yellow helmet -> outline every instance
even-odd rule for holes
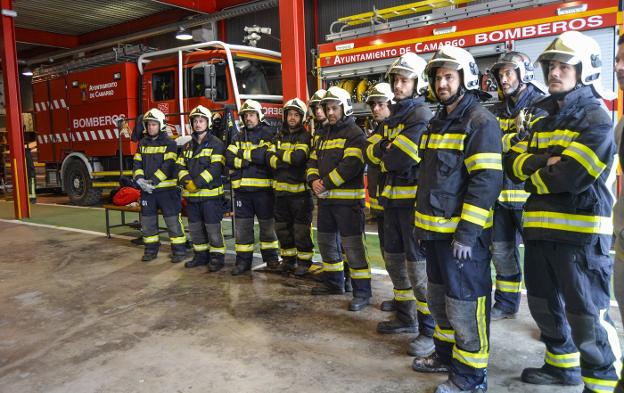
[[[260,103],[254,100],[250,99],[247,99],[241,106],[238,114],[242,116],[245,112],[256,112],[258,115],[259,120],[261,123],[264,119],[264,115],[262,111],[262,107]]]
[[[152,108],[146,112],[143,116],[142,121],[145,129],[147,129],[147,121],[153,121],[159,123],[159,130],[164,131],[166,127],[165,116],[163,112],[156,108]]]
[[[199,105],[194,108],[191,111],[188,116],[191,122],[191,130],[192,128],[192,121],[193,117],[203,117],[207,120],[208,124],[207,129],[210,129],[212,126],[212,112],[207,108],[201,105]]]

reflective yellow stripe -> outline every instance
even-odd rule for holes
[[[170,238],[170,242],[173,244],[182,244],[186,243],[186,237],[184,234],[183,236],[175,237]]]
[[[496,280],[496,289],[502,292],[514,293],[518,293],[520,292],[521,282],[509,281],[500,280]]]
[[[343,149],[346,141],[346,139],[342,138],[336,138],[338,139],[334,139],[323,141],[320,146],[319,149],[320,150],[339,149]]]
[[[403,135],[399,135],[392,141],[392,145],[397,147],[409,157],[417,163],[421,161],[418,150],[418,144],[413,142],[413,141]]]
[[[202,148],[196,155],[192,156],[193,151],[187,151],[186,154],[191,153],[189,154],[193,157],[191,158],[198,159],[204,157],[210,157],[212,153],[213,149],[211,148]]]
[[[457,342],[453,347],[453,358],[466,365],[473,368],[486,368],[488,363],[489,355],[489,349],[486,324],[486,300],[484,296],[478,298],[477,301],[476,317],[478,334],[479,334],[480,347],[478,352],[471,352],[460,349],[457,345]]]
[[[273,184],[273,189],[276,191],[284,192],[297,193],[304,192],[306,189],[306,185],[303,183],[292,184],[284,182],[274,181]]]
[[[365,189],[333,189],[329,190],[329,194],[326,199],[365,199]]]
[[[521,141],[512,146],[511,146],[510,150],[521,154],[527,152],[528,148],[528,142],[523,140],[524,141]]]
[[[210,253],[212,253],[225,254],[226,248],[225,246],[221,247],[215,247],[211,246],[210,249]]]
[[[142,157],[140,153],[138,152],[134,154],[133,159],[136,161],[142,161]]]
[[[295,248],[292,248],[288,249],[280,249],[280,255],[285,257],[296,256],[297,256],[297,249]]]
[[[243,159],[247,161],[251,161],[251,157],[252,149],[245,149],[243,153]]]
[[[355,148],[352,147],[344,149],[343,158],[352,157],[358,158],[360,161],[364,162],[362,152],[360,148]]]
[[[253,244],[235,244],[235,251],[238,252],[253,252],[254,246]]]
[[[466,137],[466,134],[429,134],[422,137],[420,145],[421,149],[425,147],[433,149],[445,149],[458,150],[463,151],[464,147],[463,142]]]
[[[376,134],[373,134],[367,138],[368,143],[373,144],[375,144],[382,140],[382,138],[379,134],[375,133]]]
[[[232,188],[249,187],[272,187],[272,179],[246,178],[242,178],[244,179],[232,180]]]
[[[141,154],[161,154],[166,152],[167,148],[167,146],[142,146],[140,150]]]
[[[416,308],[418,312],[425,315],[429,315],[431,314],[427,303],[416,299]]]
[[[208,170],[205,170],[201,172],[200,175],[207,183],[210,183],[213,179],[213,177]]]
[[[479,153],[471,156],[465,159],[464,162],[467,169],[468,173],[478,170],[490,169],[493,170],[502,170],[502,159],[500,153]]]
[[[312,151],[309,158],[313,160],[317,160],[317,154],[315,150],[313,151]]]
[[[184,178],[185,176],[189,175],[189,173],[188,171],[183,169],[178,172],[178,180],[180,180]]]
[[[186,190],[183,190],[182,195],[185,197],[210,197],[222,195],[224,194],[223,186],[219,186],[218,188],[208,189],[201,189],[196,192],[192,193]]]
[[[437,340],[449,343],[455,343],[454,330],[452,329],[444,329],[440,328],[440,326],[436,324],[433,336]]]
[[[154,176],[158,178],[161,181],[163,181],[167,179],[167,177],[165,173],[160,169],[158,169],[154,174]]]
[[[318,169],[316,168],[308,168],[306,171],[306,175],[309,176],[313,175],[320,176],[320,173]]]
[[[344,269],[344,265],[342,261],[341,261],[333,263],[323,262],[323,271],[328,272],[342,272]]]
[[[167,179],[169,180],[162,181],[158,183],[155,187],[156,188],[164,188],[177,186],[177,180],[175,179]]]
[[[174,160],[174,162],[177,158],[177,154],[174,152],[166,152],[164,156],[164,160]]]
[[[427,215],[416,211],[415,214],[415,226],[429,231],[441,233],[454,233],[461,217],[452,217],[451,219],[447,219],[443,217],[439,217]]]
[[[143,238],[143,242],[146,244],[155,243],[159,242],[159,237],[158,235],[154,235],[152,236],[144,236]]]
[[[464,203],[462,207],[461,219],[468,221],[476,225],[483,227],[492,213],[491,211],[478,207],[468,203]]]
[[[294,146],[294,150],[302,150],[307,154],[309,153],[310,147],[309,145],[300,143],[296,143]]]
[[[282,160],[286,163],[291,163],[291,157],[292,151],[284,151]]]
[[[209,249],[209,244],[199,244],[193,243],[193,247],[194,251],[199,252],[208,251]]]
[[[306,261],[312,260],[313,256],[313,253],[311,252],[299,251],[298,249],[297,254],[298,259]]]
[[[577,142],[572,142],[561,154],[572,158],[585,168],[585,169],[592,177],[597,178],[605,170],[606,166],[597,156],[594,151],[585,145]]]
[[[133,177],[144,176],[144,172],[143,169],[136,169],[133,173]]]
[[[225,156],[223,155],[216,154],[211,156],[211,163],[215,163],[217,162],[223,164],[225,164]]]
[[[337,170],[337,169],[338,168],[334,169],[329,173],[329,177],[333,184],[337,187],[338,187],[343,184],[345,182],[343,178],[342,178]]]
[[[277,168],[278,158],[277,156],[271,156],[269,160],[269,164],[271,168],[275,169]]]
[[[536,171],[530,176],[530,180],[532,184],[536,187],[536,190],[537,194],[546,194],[550,193],[546,185],[543,181],[539,173],[541,171],[539,170],[537,171]]]
[[[523,214],[523,228],[540,228],[592,234],[598,234],[611,235],[613,232],[613,225],[611,217],[582,215],[567,213],[563,213],[544,211],[525,211]]]
[[[524,203],[529,198],[530,194],[523,190],[502,190],[498,198],[498,201],[503,202],[517,202]]]
[[[507,132],[511,129],[516,129],[515,124],[515,119],[497,117],[501,131],[506,132]]]
[[[383,211],[383,208],[379,203],[378,199],[373,197],[369,197],[368,203],[368,207],[373,210],[379,210]]]
[[[374,146],[373,144],[369,144],[367,147],[366,152],[367,157],[370,162],[375,165],[380,165],[378,164],[382,161],[374,155]]]
[[[608,380],[592,378],[582,376],[584,383],[586,388],[592,392],[599,393],[612,393],[618,381],[616,380]]]
[[[548,132],[537,132],[532,135],[531,140],[531,147],[536,147],[540,149],[547,149],[553,146],[561,146],[567,148],[580,134],[577,132],[565,129],[567,130],[556,130]]]
[[[411,199],[416,197],[417,185],[409,186],[398,186],[386,185],[382,191],[381,196],[388,199]]]
[[[565,354],[556,354],[549,352],[547,349],[546,351],[544,359],[546,363],[554,367],[561,368],[571,368],[580,367],[580,353],[578,352],[571,353]]]
[[[234,159],[234,168],[238,169],[242,167],[243,160],[237,157],[235,158]]]
[[[277,240],[276,241],[268,242],[261,242],[260,245],[261,250],[276,249],[279,247],[279,244]]]
[[[504,153],[508,152],[511,148],[511,140],[518,134],[516,133],[507,133],[509,134],[504,134],[502,137],[502,149],[503,153]]]
[[[393,290],[394,294],[394,300],[397,301],[415,301],[416,299],[415,297],[412,289],[406,289],[402,290],[394,288]]]
[[[237,153],[238,155],[239,147],[234,144],[232,144],[228,146],[227,149],[229,151],[236,155]]]
[[[518,179],[522,180],[526,180],[529,176],[525,175],[522,170],[524,163],[532,154],[526,153],[522,153],[515,158],[512,165],[512,169],[514,174]],[[516,144],[514,147],[517,146]]]
[[[355,269],[349,268],[351,279],[370,279],[371,277],[371,272],[370,268],[362,269]]]

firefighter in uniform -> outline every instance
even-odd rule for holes
[[[269,269],[275,269],[279,265],[278,254],[278,241],[275,233],[271,169],[266,161],[266,152],[274,150],[272,143],[274,135],[273,131],[264,121],[261,105],[256,101],[249,99],[244,102],[239,111],[244,120],[244,128],[235,135],[226,151],[226,164],[232,171],[231,177],[232,187],[235,192],[235,240],[236,262],[234,267],[231,271],[232,275],[239,275],[251,269],[254,245],[254,215],[258,219],[260,230],[260,245],[262,258]]]
[[[496,273],[496,286],[494,302],[491,311],[491,320],[498,320],[506,318],[515,318],[520,306],[522,274],[520,264],[519,246],[522,226],[521,222],[522,208],[528,196],[522,183],[516,184],[505,175],[502,190],[494,209],[494,222],[492,232],[492,259]],[[533,105],[545,96],[535,84],[533,64],[525,53],[509,52],[501,55],[490,71],[497,82],[500,101],[492,110],[497,117],[502,133],[503,154],[507,152],[511,147],[526,136],[528,126],[545,114]]]
[[[177,186],[176,173],[177,145],[166,133],[165,115],[158,109],[152,108],[143,115],[143,125],[147,133],[140,141],[133,159],[133,177],[136,183],[141,189],[141,224],[145,249],[142,261],[148,262],[156,258],[160,247],[158,217],[158,210],[161,210],[168,230],[172,252],[171,259],[174,263],[183,261],[186,256],[186,237],[183,230],[181,218],[181,198],[180,191]]]
[[[415,218],[416,236],[423,241],[426,253],[428,282],[427,303],[436,324],[434,334],[435,352],[427,357],[415,358],[412,367],[419,372],[448,372],[450,379],[437,387],[436,393],[465,392],[485,392],[487,388],[487,368],[489,353],[489,314],[492,283],[490,273],[490,236],[493,214],[492,209],[501,190],[503,180],[500,129],[495,117],[480,104],[478,92],[478,68],[472,55],[464,49],[445,45],[433,55],[425,70],[437,99],[442,105],[432,120],[420,143],[420,162]]]
[[[612,269],[609,253],[613,229],[611,217],[613,200],[610,190],[614,179],[612,164],[615,150],[610,117],[601,106],[600,97],[605,97],[601,84],[601,49],[595,40],[577,31],[568,31],[556,38],[538,58],[551,95],[537,104],[549,114],[532,125],[528,139],[515,145],[505,156],[507,174],[516,181],[525,181],[525,189],[530,195],[524,207],[523,230],[525,241],[525,280],[529,309],[541,332],[541,340],[547,346],[542,368],[525,368],[520,379],[527,383],[572,385],[584,383],[584,392],[611,392],[615,387],[620,369],[620,347],[615,329],[608,315],[610,300],[609,288]]]
[[[366,102],[369,106],[375,123],[375,128],[367,140],[369,143],[375,139],[379,139],[379,135],[383,135],[384,120],[390,116],[391,112],[390,108],[394,97],[390,84],[386,83],[378,83],[370,88],[367,94]],[[383,207],[379,203],[378,196],[380,193],[380,169],[378,165],[371,164],[364,154],[367,165],[366,173],[367,177],[367,186],[370,212],[376,220],[380,249],[383,259],[384,241],[384,233],[383,229],[384,221]],[[396,310],[394,297],[390,300],[381,301],[380,310],[390,312]]]
[[[312,194],[306,183],[306,164],[310,154],[311,137],[303,125],[303,120],[307,110],[306,104],[297,97],[288,101],[283,108],[283,126],[273,142],[276,151],[267,151],[267,160],[273,171],[273,188],[275,195],[275,229],[280,245],[283,272],[293,272],[298,276],[306,275],[311,264],[314,246],[311,236],[311,229],[313,206]]]
[[[208,271],[213,272],[219,271],[224,265],[225,247],[221,224],[224,211],[224,192],[221,178],[225,163],[225,144],[212,133],[212,111],[200,105],[191,110],[189,117],[192,131],[192,140],[185,144],[177,161],[178,167],[178,179],[183,188],[183,195],[187,201],[186,211],[188,216],[190,233],[193,244],[194,256],[192,260],[185,263],[186,268],[208,265]]]
[[[371,273],[363,238],[364,226],[364,186],[363,182],[364,162],[361,149],[366,141],[364,132],[356,125],[352,116],[353,110],[350,94],[340,88],[335,86],[329,88],[321,103],[329,123],[317,142],[308,162],[307,181],[319,198],[318,219],[318,244],[324,265],[323,278],[324,284],[312,290],[313,295],[343,294],[345,290],[344,268],[340,242],[349,262],[353,292],[353,298],[349,306],[350,311],[359,311],[369,304],[372,295],[371,286]]]
[[[421,357],[431,354],[434,349],[433,338],[434,323],[426,303],[426,256],[413,234],[414,214],[419,162],[418,144],[432,116],[431,112],[422,96],[427,90],[427,83],[423,73],[427,61],[413,53],[407,53],[396,59],[390,67],[387,74],[397,103],[392,106],[391,116],[385,120],[382,133],[370,139],[366,152],[366,156],[370,163],[378,165],[381,171],[380,193],[380,202],[384,208],[384,256],[386,267],[394,286],[394,299],[397,310],[396,319],[379,323],[377,329],[381,333],[421,332],[407,351],[412,355]]]

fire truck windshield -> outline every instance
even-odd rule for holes
[[[249,95],[282,95],[281,64],[265,61],[243,58],[235,58],[234,65],[239,93]]]

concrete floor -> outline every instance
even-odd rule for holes
[[[375,332],[376,323],[389,316],[376,308],[380,301],[391,296],[391,286],[388,277],[374,276],[375,307],[354,314],[346,310],[349,296],[313,297],[308,295],[313,282],[257,272],[245,277],[233,277],[228,273],[233,257],[224,271],[210,275],[199,269],[189,270],[169,262],[164,246],[161,258],[149,264],[138,262],[143,250],[126,241],[90,234],[0,222],[0,393],[47,392],[429,392],[446,378],[442,375],[421,375],[410,370],[411,358],[405,354],[407,335],[381,336]],[[518,377],[522,367],[542,364],[543,347],[537,340],[537,333],[524,299],[520,319],[496,322],[492,325],[489,392],[581,392],[581,388],[536,387],[521,383]]]

